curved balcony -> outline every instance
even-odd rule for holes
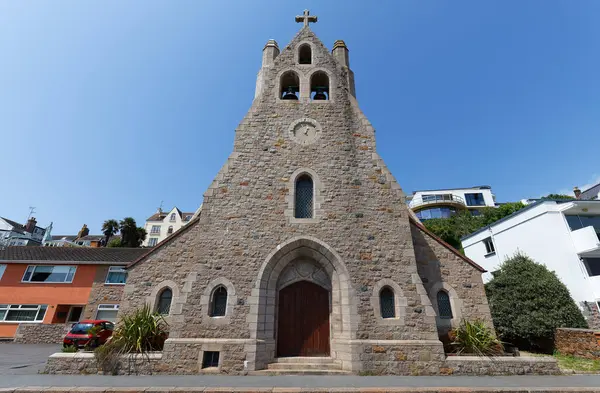
[[[425,208],[436,206],[444,206],[455,207],[456,209],[465,210],[467,209],[467,205],[464,199],[460,196],[452,194],[442,194],[440,195],[431,195],[423,197],[413,198],[409,203],[409,208],[416,212],[421,210]]]

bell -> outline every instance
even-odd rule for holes
[[[315,96],[314,95],[313,100],[327,100],[327,96],[326,95],[322,89],[317,89]]]
[[[298,100],[298,98],[295,93],[293,88],[291,87],[289,87],[287,91],[284,93],[283,100]]]

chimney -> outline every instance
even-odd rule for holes
[[[576,199],[579,199],[581,194],[581,190],[577,187],[574,187],[573,192],[575,196]]]
[[[30,233],[33,233],[37,223],[35,217],[30,217],[27,222],[26,227],[25,225],[25,230]]]

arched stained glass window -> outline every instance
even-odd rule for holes
[[[382,318],[396,318],[395,307],[395,298],[394,293],[390,287],[384,287],[380,292],[380,309]]]
[[[301,176],[296,180],[295,189],[295,218],[313,218],[313,182],[310,176],[305,174]]]
[[[172,290],[169,288],[165,288],[160,294],[158,300],[156,310],[159,314],[164,315],[169,315],[172,299]]]
[[[221,285],[213,292],[211,303],[210,314],[211,317],[226,316],[227,300],[228,295],[225,287]]]
[[[438,307],[439,317],[445,319],[450,319],[453,317],[450,299],[448,294],[445,290],[440,290],[437,294],[437,301]]]

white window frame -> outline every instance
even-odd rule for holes
[[[156,246],[157,243],[158,245],[158,238],[151,238],[153,237],[149,238],[148,242],[148,246],[152,247]],[[153,239],[155,242],[152,244]]]
[[[175,222],[176,220],[176,213],[171,213],[170,218],[169,222],[170,221],[171,222]]]
[[[22,283],[45,284],[69,284],[73,282],[77,270],[77,266],[69,265],[28,265],[24,273],[21,281]],[[33,276],[37,267],[65,267],[69,268],[69,273],[66,274],[65,281],[59,282],[61,281],[30,281]],[[71,276],[70,281],[66,281],[68,280],[70,274]],[[27,280],[26,278],[29,272],[29,277]],[[70,269],[73,268],[72,275]],[[31,272],[29,271],[31,267]]]
[[[4,315],[0,316],[0,323],[43,323],[48,307],[48,305],[20,305],[0,304],[0,311],[4,311]],[[33,321],[27,320],[5,320],[11,310],[36,310],[36,315]],[[43,308],[43,312],[41,312]]]
[[[4,273],[6,269],[7,265],[5,264],[0,264],[0,280],[1,280]]]
[[[150,234],[156,234],[160,235],[161,229],[161,225],[152,225],[150,232]]]
[[[112,272],[121,273],[125,273],[126,275],[125,282],[127,279],[127,271],[124,267],[120,266],[110,266],[107,273],[105,280],[105,285],[126,285],[126,281],[125,283],[111,282],[109,282],[109,277],[111,273]]]
[[[483,239],[483,242],[486,249],[486,256],[495,254],[496,250],[495,251],[495,246],[491,237],[487,237],[489,238]]]
[[[99,304],[96,310],[95,318],[98,319],[98,315],[99,311],[104,310],[113,311],[111,310],[116,310],[118,316],[119,306],[121,305],[117,304]]]

